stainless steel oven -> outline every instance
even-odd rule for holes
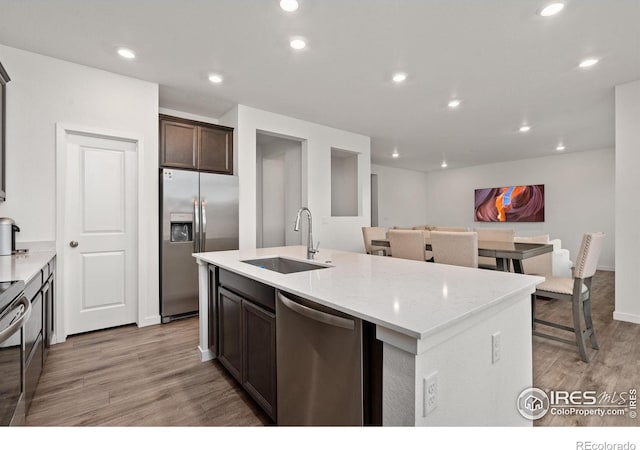
[[[23,326],[31,314],[31,302],[23,295],[25,284],[21,282],[6,282],[0,283],[0,426],[24,424],[25,418],[24,391],[24,370],[23,363],[24,341]]]

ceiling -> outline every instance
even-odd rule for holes
[[[0,0],[0,43],[160,84],[160,106],[217,118],[238,103],[371,136],[373,163],[425,171],[438,170],[444,158],[452,168],[555,154],[560,140],[568,152],[607,148],[614,146],[614,85],[640,79],[640,0],[567,0],[564,12],[545,19],[536,13],[549,2],[542,0],[299,0],[301,6],[294,14],[281,11],[277,0]],[[288,46],[291,36],[305,36],[308,47],[298,53]],[[138,58],[125,61],[115,53],[120,45],[134,49]],[[591,55],[600,58],[600,63],[589,69],[578,69],[578,62]],[[393,72],[407,72],[408,78],[402,85],[391,82]],[[208,81],[209,73],[222,73],[225,81],[217,86]],[[462,107],[451,111],[446,105],[453,96],[462,99]],[[526,121],[533,129],[524,135],[517,130]],[[395,147],[401,157],[390,158]]]

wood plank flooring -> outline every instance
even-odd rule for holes
[[[248,426],[270,424],[269,419],[217,362],[200,363],[197,352],[198,334],[197,319],[193,318],[141,329],[130,326],[70,337],[66,342],[52,347],[27,418],[27,425],[179,426]],[[614,293],[614,273],[598,271],[593,282],[593,307],[595,327],[601,348],[588,365],[582,362],[575,347],[539,338],[533,340],[534,386],[556,390],[592,389],[598,391],[625,391],[632,387],[640,388],[640,325],[613,321]],[[548,415],[534,424],[538,426],[625,425],[640,425],[639,421],[625,417],[565,417]],[[570,320],[570,305],[560,302],[539,302],[538,310],[539,317]]]
[[[217,362],[200,363],[197,351],[198,335],[197,317],[140,329],[133,325],[70,337],[66,342],[52,347],[27,417],[27,425],[42,426],[74,426],[79,425],[98,426],[248,426],[269,424],[269,419]]]

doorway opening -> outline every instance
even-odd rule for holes
[[[256,229],[257,237],[256,244],[258,248],[297,245],[302,243],[301,237],[303,233],[293,231],[293,224],[297,210],[303,205],[303,189],[302,152],[303,142],[294,138],[285,137],[261,131],[256,133],[256,179],[257,199]]]

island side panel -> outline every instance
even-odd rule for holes
[[[531,426],[532,422],[522,417],[515,406],[521,390],[532,386],[532,350],[530,293],[520,293],[518,297],[487,310],[464,322],[454,330],[448,329],[418,341],[413,349],[406,346],[401,347],[385,342],[384,347],[383,392],[383,424],[394,426],[407,425],[428,426]],[[500,334],[500,360],[492,363],[492,336],[496,333]],[[429,399],[428,386],[434,387],[435,382],[435,409]],[[413,395],[411,399],[407,398],[407,392]]]
[[[209,307],[210,303],[209,298],[209,290],[210,282],[215,285],[216,280],[209,280],[209,264],[197,258],[198,267],[199,285],[199,344],[198,348],[200,355],[201,362],[209,361],[217,356],[210,349],[211,345],[209,327]]]

